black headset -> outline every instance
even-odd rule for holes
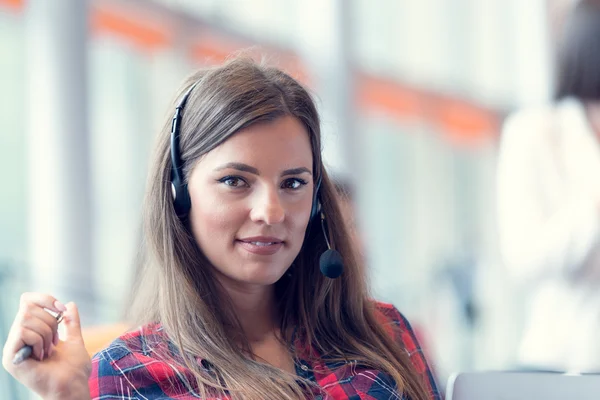
[[[181,158],[180,145],[180,133],[181,129],[182,113],[186,103],[192,91],[199,82],[198,80],[185,92],[175,109],[171,126],[171,139],[170,144],[172,168],[171,169],[171,185],[174,211],[183,223],[187,220],[191,207],[191,200],[189,194],[188,187],[183,174],[183,163]],[[320,268],[323,274],[330,278],[337,278],[343,272],[343,267],[341,257],[337,251],[331,249],[325,227],[325,218],[322,212],[319,197],[320,188],[322,180],[322,174],[319,174],[314,187],[310,218],[306,233],[308,235],[314,223],[318,223],[317,219],[320,217],[321,221],[321,225],[328,249],[321,257],[320,262]]]
[[[191,206],[191,202],[187,186],[183,174],[183,169],[180,150],[180,132],[181,128],[182,112],[191,92],[198,83],[197,81],[187,90],[176,107],[172,120],[171,129],[171,138],[170,145],[172,166],[171,171],[171,186],[174,209],[178,217],[182,220],[187,219]]]

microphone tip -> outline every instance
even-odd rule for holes
[[[331,249],[327,249],[321,256],[319,261],[321,273],[325,276],[331,279],[338,278],[343,272],[343,265],[342,258],[339,252]]]

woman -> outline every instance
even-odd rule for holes
[[[580,0],[566,21],[558,52],[556,101],[548,107],[520,111],[511,116],[505,124],[500,151],[498,173],[498,198],[501,247],[506,265],[525,293],[528,304],[525,316],[525,326],[518,353],[518,362],[527,369],[593,372],[600,372],[600,342],[597,337],[600,323],[600,196],[600,0]]]
[[[319,118],[314,103],[305,89],[290,77],[277,69],[264,67],[244,59],[235,59],[217,68],[201,71],[189,78],[180,92],[174,118],[169,118],[159,136],[145,201],[146,262],[137,286],[134,316],[142,328],[124,335],[93,357],[90,370],[79,334],[76,306],[64,306],[48,295],[26,294],[4,350],[3,365],[18,379],[47,399],[115,398],[244,399],[269,400],[310,398],[327,399],[440,399],[431,373],[407,321],[393,306],[370,301],[362,272],[357,262],[339,208],[335,190],[322,164]],[[58,312],[65,309],[66,341],[56,345],[56,322],[42,307]],[[18,348],[26,344],[34,347],[34,358],[15,366],[11,361]],[[333,279],[340,271],[336,257],[340,255],[345,269],[339,278]],[[319,258],[330,247],[340,254],[327,253],[318,270]],[[89,395],[85,386],[89,374]]]

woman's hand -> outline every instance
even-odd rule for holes
[[[5,369],[19,381],[46,400],[52,399],[75,400],[89,399],[88,379],[91,371],[91,361],[85,348],[81,332],[78,310],[74,303],[69,303],[65,306],[49,295],[37,293],[26,293],[21,296],[20,307],[9,334],[3,350],[2,363]],[[32,346],[33,350],[29,358],[18,364],[12,364],[17,351],[26,345]],[[66,334],[64,340],[59,340],[57,331],[58,321],[46,309],[56,313],[63,312],[63,321]]]

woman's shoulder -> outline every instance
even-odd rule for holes
[[[414,332],[415,330],[409,321],[393,304],[377,301],[373,301],[376,317],[385,330],[395,342],[404,348],[416,369],[418,373],[426,373],[429,369],[423,349],[421,345],[422,339],[417,336],[423,336]]]
[[[392,304],[373,300],[372,305],[374,308],[376,318],[392,338],[407,354],[414,368],[415,372],[422,376],[427,389],[430,394],[431,399],[441,399],[437,386],[433,372],[428,363],[427,358],[418,338],[413,328],[406,317]]]
[[[175,381],[182,372],[169,361],[177,359],[177,352],[159,324],[149,324],[125,333],[116,339],[106,347],[95,354],[92,358],[92,370],[89,382],[90,391],[93,398],[99,398],[110,395],[127,395],[131,393],[163,393],[162,383]]]
[[[106,346],[94,353],[93,359],[101,356],[112,355],[117,356],[128,353],[145,352],[150,345],[155,345],[164,341],[166,337],[160,324],[146,324],[135,329],[124,332]]]
[[[168,338],[159,324],[148,324],[124,333],[113,341],[107,346],[95,354],[92,358],[92,364],[94,373],[108,373],[112,370],[122,373],[129,371],[133,371],[145,365],[153,364],[159,359],[164,359],[170,352],[173,357],[175,351]]]
[[[413,331],[412,327],[408,320],[393,304],[374,300],[372,300],[372,305],[374,309],[376,317],[384,327],[388,328],[396,328],[402,331]]]

